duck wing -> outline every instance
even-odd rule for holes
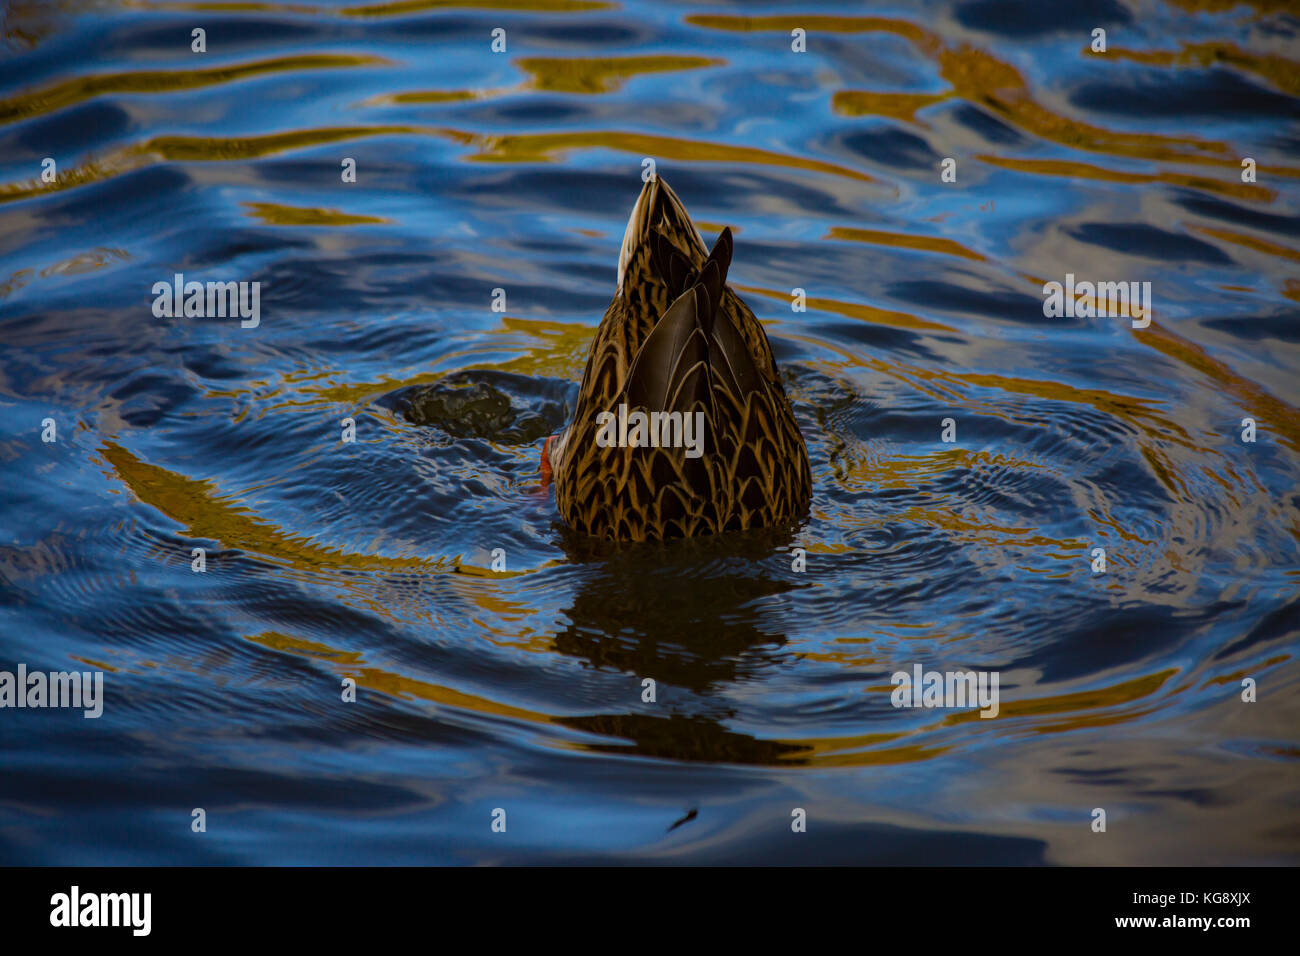
[[[645,513],[647,537],[663,537],[716,531],[719,518],[712,460],[714,408],[707,327],[715,308],[703,277],[674,301],[645,340],[629,371],[624,396],[629,411],[643,411],[651,416],[651,430],[661,438],[677,437],[677,444],[624,450],[629,465],[626,491]],[[688,432],[697,444],[694,456],[682,441]],[[716,283],[716,267],[709,266],[704,273]]]
[[[700,282],[678,297],[656,325],[639,350],[628,374],[625,390],[627,405],[654,411],[686,411],[697,403],[711,413],[712,406],[709,373],[709,346],[702,318],[709,315],[711,306],[707,291]]]

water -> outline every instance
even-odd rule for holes
[[[1299,21],[1279,4],[1099,3],[926,3],[790,15],[791,4],[707,4],[558,2],[230,5],[142,1],[8,5],[0,70],[0,669],[103,669],[106,709],[97,721],[68,710],[0,711],[0,861],[34,863],[572,862],[1252,863],[1297,862],[1300,434]],[[572,407],[588,341],[613,291],[618,247],[649,156],[711,239],[724,224],[737,233],[731,281],[765,322],[814,463],[815,501],[801,528],[658,546],[600,546],[566,533],[537,477],[541,443]],[[1000,716],[890,706],[891,674],[913,668],[999,672]],[[1044,317],[1042,286],[1064,278],[1151,281],[1155,319]],[[261,282],[260,322],[153,315],[153,284],[185,279]],[[1107,53],[1088,51],[1094,26],[1107,29]],[[791,52],[792,28],[807,30],[807,53]],[[490,52],[493,28],[506,29],[507,52]],[[190,51],[193,27],[206,29],[206,53]]]

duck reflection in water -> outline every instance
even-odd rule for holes
[[[561,527],[560,540],[570,561],[587,569],[565,614],[571,622],[554,637],[555,649],[601,669],[622,671],[638,681],[637,705],[625,712],[562,718],[567,726],[613,739],[588,746],[596,750],[684,760],[744,764],[799,764],[809,747],[758,738],[724,728],[734,714],[723,693],[727,687],[755,680],[788,660],[786,637],[765,618],[762,603],[799,587],[785,552],[794,545],[789,531],[771,529],[658,543],[620,544],[597,540]],[[655,703],[643,702],[647,679],[654,681]]]

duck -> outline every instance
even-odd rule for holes
[[[762,323],[726,281],[735,243],[729,227],[723,229],[710,250],[676,193],[660,175],[649,176],[629,216],[619,256],[616,291],[593,336],[570,422],[544,441],[541,456],[542,486],[554,485],[557,511],[574,531],[597,538],[634,542],[713,535],[758,528],[792,526],[806,516],[813,493],[809,455]]]

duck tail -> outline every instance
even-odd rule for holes
[[[656,175],[646,181],[629,218],[625,231],[618,264],[618,290],[622,293],[627,267],[636,249],[643,243],[656,243],[655,235],[661,236],[673,250],[682,256],[689,268],[695,268],[705,257],[706,247],[702,238],[681,201],[664,180]],[[671,273],[661,272],[666,279]]]

